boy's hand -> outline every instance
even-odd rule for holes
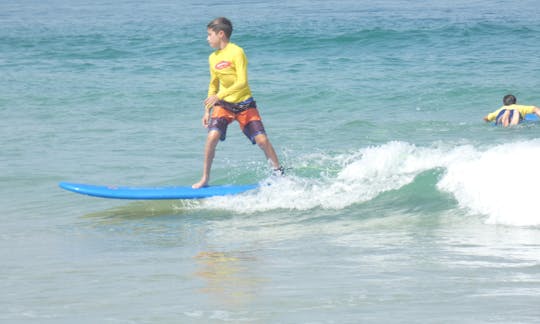
[[[214,106],[214,105],[219,99],[217,95],[214,95],[210,96],[204,100],[204,105],[206,109],[208,109]]]
[[[210,121],[210,110],[219,99],[217,95],[214,95],[210,96],[204,100],[205,112],[202,119],[202,123],[205,128],[207,128]]]
[[[209,109],[205,109],[205,112],[203,116],[202,121],[203,127],[208,128],[208,126],[210,119],[210,111]]]

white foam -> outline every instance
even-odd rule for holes
[[[456,199],[460,206],[474,215],[487,216],[487,222],[491,223],[521,226],[526,225],[540,225],[540,214],[535,207],[535,186],[540,180],[540,173],[534,171],[535,166],[540,164],[540,140],[532,140],[479,149],[471,145],[448,146],[440,143],[431,147],[420,147],[404,142],[390,142],[383,145],[368,147],[351,153],[317,158],[324,163],[337,171],[329,175],[322,172],[318,178],[304,178],[292,175],[286,177],[268,179],[257,191],[233,197],[218,197],[206,200],[202,207],[231,210],[238,213],[249,213],[279,209],[296,210],[308,210],[316,208],[333,209],[341,209],[370,200],[384,192],[398,189],[412,182],[417,175],[427,170],[441,168],[447,170],[436,187],[440,190],[451,193]]]
[[[401,142],[392,142],[385,145],[365,148],[357,152],[341,155],[327,159],[327,163],[339,165],[339,172],[333,176],[322,176],[316,179],[290,176],[268,180],[269,186],[263,185],[258,192],[235,197],[217,198],[208,200],[204,207],[233,209],[238,212],[246,212],[263,211],[275,209],[307,210],[315,208],[336,209],[345,208],[353,204],[367,201],[375,197],[382,192],[399,188],[413,180],[416,174],[431,166],[431,164],[426,165],[425,160],[421,158],[422,152],[413,145]]]
[[[540,140],[532,140],[494,146],[483,152],[465,156],[447,166],[447,172],[438,185],[440,189],[452,193],[456,198],[461,206],[475,213],[487,215],[487,223],[521,226],[532,225],[540,225],[540,211],[536,206],[538,199],[537,187],[540,182],[540,172],[536,172],[536,167],[540,165]]]

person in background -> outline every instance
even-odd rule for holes
[[[487,115],[483,118],[485,122],[490,122],[495,121],[497,125],[501,125],[504,127],[520,124],[519,123],[523,120],[527,114],[536,114],[540,119],[540,108],[534,106],[518,105],[516,97],[511,94],[509,94],[503,97],[503,106],[495,111]]]

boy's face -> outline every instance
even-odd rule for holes
[[[217,32],[217,33],[213,30],[209,28],[208,30],[207,28],[207,39],[208,43],[211,47],[216,49],[219,48],[222,40],[223,31]]]

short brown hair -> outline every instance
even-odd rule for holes
[[[220,17],[211,21],[207,26],[208,29],[212,29],[214,32],[218,33],[219,31],[223,31],[227,38],[230,38],[233,30],[233,28],[232,24],[230,20],[224,17]]]
[[[504,96],[503,101],[504,105],[507,106],[511,105],[516,104],[517,100],[515,96],[511,94],[507,94],[509,95]]]

